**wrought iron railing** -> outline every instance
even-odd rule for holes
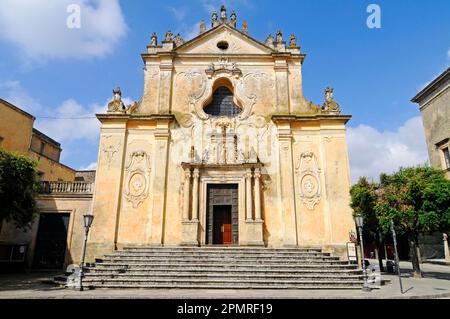
[[[94,187],[94,183],[82,182],[66,182],[56,181],[54,182],[41,182],[41,193],[44,194],[92,194]]]

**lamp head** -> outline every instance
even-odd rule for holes
[[[84,227],[88,229],[91,227],[94,217],[93,215],[88,213],[83,216],[84,220]]]
[[[364,227],[363,226],[363,217],[360,215],[359,215],[355,217],[355,221],[358,228]]]

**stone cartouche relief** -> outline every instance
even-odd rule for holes
[[[102,151],[105,155],[106,156],[107,168],[110,169],[110,167],[113,161],[115,156],[119,151],[121,146],[121,142],[116,139],[114,139],[112,135],[108,135],[103,137],[103,141],[101,147]]]
[[[297,179],[299,187],[300,198],[309,210],[313,210],[315,206],[320,200],[321,196],[321,192],[320,175],[321,171],[317,164],[317,158],[313,152],[305,152],[301,154],[296,170]]]
[[[150,157],[148,153],[144,151],[133,151],[129,156],[128,161],[125,168],[126,172],[124,190],[124,195],[127,200],[132,203],[133,208],[137,208],[144,200],[148,195],[150,180],[151,165],[150,164]]]

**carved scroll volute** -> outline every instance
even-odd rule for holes
[[[128,163],[127,163],[124,189],[124,193],[125,197],[128,201],[132,203],[133,208],[137,208],[147,197],[149,192],[150,178],[151,167],[150,166],[150,156],[144,151],[135,151],[129,155]]]
[[[301,154],[299,162],[296,169],[297,181],[298,181],[300,197],[302,201],[306,206],[309,210],[313,210],[316,204],[320,201],[321,195],[320,173],[321,171],[317,164],[317,158],[313,152],[306,152]]]
[[[204,72],[197,70],[189,70],[178,73],[175,83],[176,87],[183,92],[189,92],[187,96],[190,110],[197,114],[203,121],[209,117],[203,110],[201,101],[204,97],[209,95],[211,90],[211,84],[204,73]]]

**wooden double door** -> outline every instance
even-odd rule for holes
[[[208,184],[207,212],[206,239],[206,244],[221,245],[238,245],[238,184]]]

